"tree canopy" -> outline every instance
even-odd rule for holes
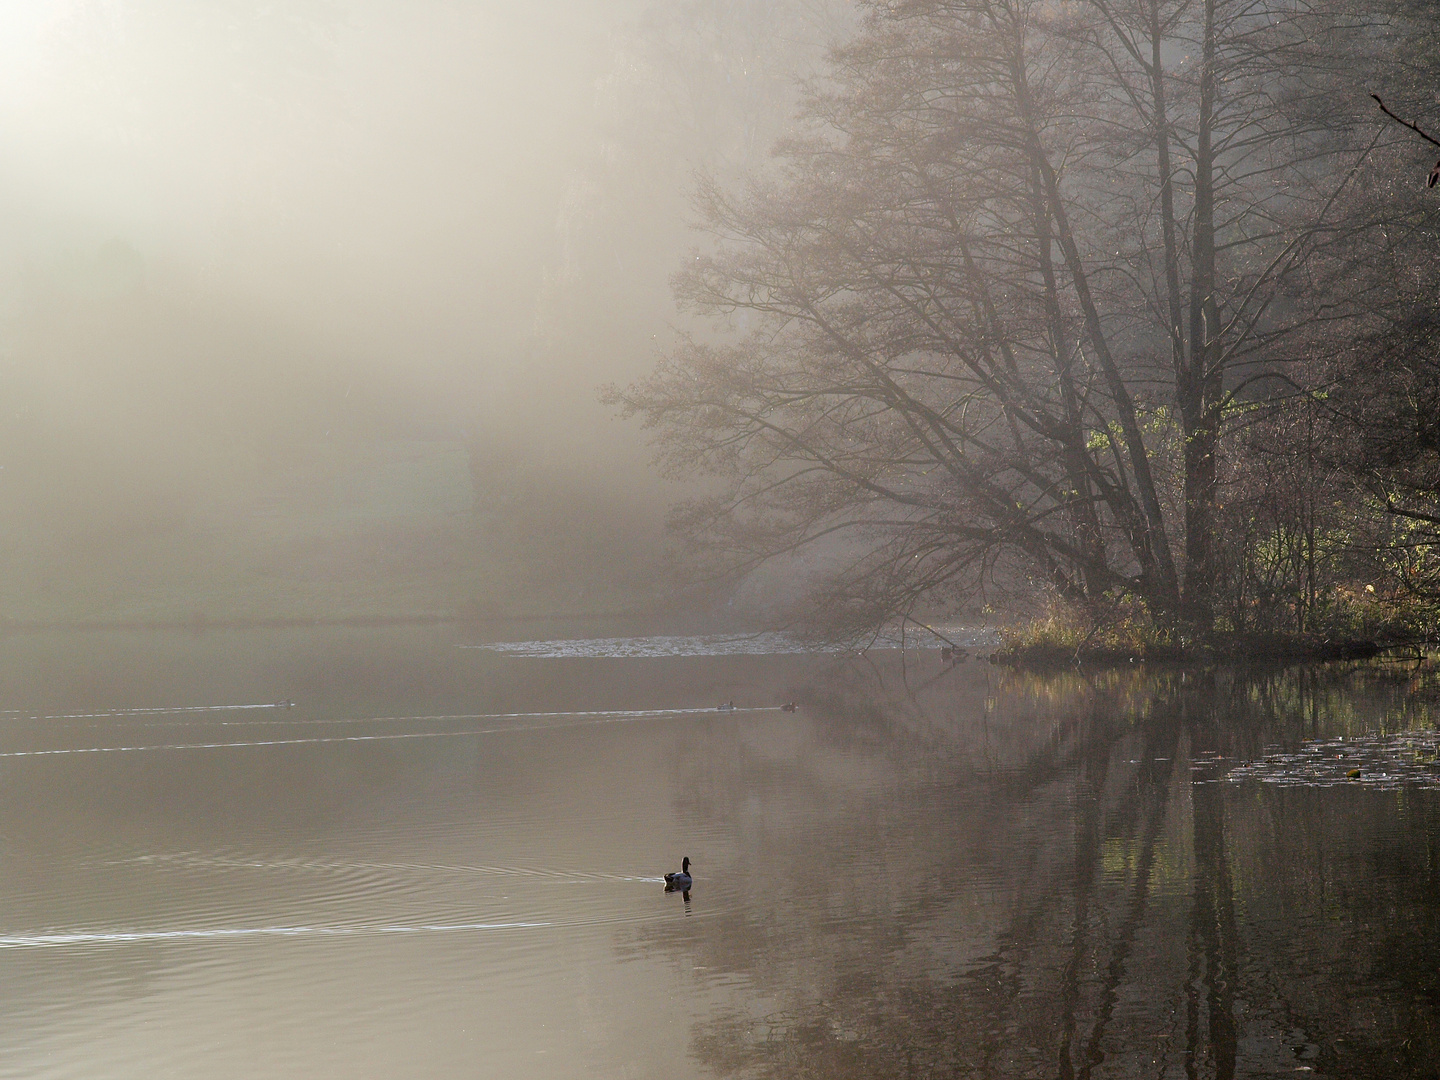
[[[721,478],[718,492],[681,508],[678,527],[740,568],[808,548],[830,553],[816,600],[833,618],[875,623],[996,574],[1037,583],[1079,602],[1127,592],[1164,617],[1209,628],[1225,568],[1223,453],[1262,405],[1312,396],[1326,358],[1399,303],[1393,270],[1411,256],[1419,219],[1407,200],[1385,202],[1372,179],[1382,126],[1355,84],[1383,46],[1387,15],[1314,5],[1228,0],[900,0],[872,4],[862,32],[834,53],[828,81],[811,87],[802,133],[780,145],[778,172],[736,193],[706,182],[698,195],[704,223],[720,242],[677,276],[681,301],[729,321],[733,335],[683,340],[648,379],[610,397],[654,426],[669,468]]]

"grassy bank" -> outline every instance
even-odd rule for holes
[[[1047,641],[1007,642],[993,654],[993,663],[1030,668],[1053,668],[1077,664],[1099,666],[1133,663],[1200,664],[1227,662],[1320,662],[1371,658],[1394,644],[1361,639],[1332,639],[1312,634],[1252,633],[1221,633],[1202,640],[1185,640],[1169,643],[1156,642],[1130,646],[1107,643],[1084,643],[1074,647]]]
[[[1303,631],[1233,629],[1223,624],[1208,632],[1160,624],[1142,612],[1130,611],[1115,617],[1086,617],[1079,612],[1060,611],[1002,631],[1002,644],[993,655],[993,663],[1032,668],[1050,668],[1079,664],[1097,666],[1136,663],[1198,664],[1242,662],[1321,662],[1370,658],[1393,647],[1436,640],[1434,613],[1409,606],[1372,603],[1357,619],[1354,610],[1320,628]]]

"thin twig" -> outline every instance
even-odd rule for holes
[[[1402,119],[1388,109],[1377,93],[1369,95],[1376,101],[1382,111],[1392,119],[1420,135],[1433,145],[1440,146],[1440,141],[1428,134],[1415,123]]]

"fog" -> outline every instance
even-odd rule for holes
[[[4,521],[0,617],[23,621],[170,621],[630,609],[659,601],[663,505],[674,495],[651,476],[643,435],[596,403],[597,386],[643,374],[680,323],[666,281],[697,236],[687,228],[687,197],[699,168],[733,178],[760,167],[794,112],[795,84],[846,24],[845,5],[821,2],[653,5],[643,0],[552,0],[531,4],[218,0],[214,3],[12,0],[0,7],[0,233],[0,505]]]

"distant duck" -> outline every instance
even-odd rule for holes
[[[664,873],[665,891],[687,891],[692,887],[693,879],[689,872],[690,860],[687,855],[682,861],[682,870],[677,873]]]
[[[781,705],[781,710],[784,712],[788,712],[792,713],[798,711],[798,705],[793,702],[787,702]]]
[[[734,711],[736,707],[732,699],[731,701],[723,702],[716,707],[720,711]]]

